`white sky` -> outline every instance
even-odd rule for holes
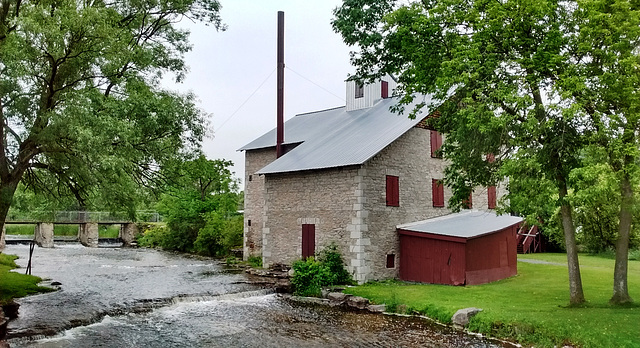
[[[244,175],[244,153],[236,150],[276,126],[276,73],[277,11],[285,11],[285,121],[297,114],[345,105],[345,80],[352,69],[349,62],[349,49],[331,28],[332,10],[342,3],[338,0],[221,0],[222,8],[221,15],[228,28],[222,33],[209,26],[185,23],[191,31],[190,41],[194,48],[185,56],[190,71],[182,84],[168,88],[184,91],[193,91],[199,98],[199,107],[209,114],[210,127],[214,130],[212,136],[204,141],[203,149],[209,159],[225,158],[234,162],[233,170],[238,178],[242,179]]]

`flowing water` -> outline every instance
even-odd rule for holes
[[[247,275],[227,268],[218,261],[146,249],[86,248],[76,244],[61,244],[52,249],[35,248],[32,265],[33,274],[48,279],[45,283],[60,282],[60,291],[20,299],[20,317],[9,324],[9,342],[12,348],[26,347],[244,347],[502,347],[500,343],[492,342],[440,326],[423,319],[356,312],[319,305],[305,304],[290,300],[253,284]],[[18,264],[26,268],[28,253],[27,245],[9,245],[4,253],[20,255]]]

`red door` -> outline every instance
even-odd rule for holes
[[[302,224],[302,258],[305,258],[314,256],[315,250],[315,224]]]

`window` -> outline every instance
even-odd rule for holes
[[[314,256],[315,250],[315,224],[302,224],[302,258],[306,258]]]
[[[388,90],[388,82],[386,81],[381,81],[381,98],[385,99],[389,97]]]
[[[463,200],[462,202],[463,206],[467,209],[472,209],[472,196],[473,192],[471,192],[468,198]]]
[[[496,186],[491,186],[487,188],[488,198],[488,209],[495,209],[496,207]]]
[[[250,226],[251,226],[251,220],[249,220],[251,219],[247,220],[247,225]]]
[[[355,91],[355,98],[362,98],[364,95],[364,86],[361,84],[357,84],[356,82]]]
[[[444,188],[440,180],[436,179],[432,179],[432,195],[433,207],[444,207]]]
[[[442,157],[436,152],[441,148],[442,144],[442,135],[438,132],[434,130],[431,130],[431,136],[430,140],[431,148],[431,157],[434,158],[438,158]]]
[[[399,207],[399,177],[395,176],[387,175],[386,178],[386,206],[394,206]]]
[[[386,268],[395,268],[395,254],[387,254],[386,259]]]
[[[248,181],[252,181],[252,175],[249,175],[248,180]]]

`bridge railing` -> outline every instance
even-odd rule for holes
[[[133,222],[129,215],[124,212],[120,213],[92,211],[56,211],[50,212],[42,211],[34,211],[27,214],[21,213],[10,213],[5,220],[8,222],[42,222],[65,223],[82,223],[87,222],[110,223],[116,223]],[[162,222],[162,217],[158,212],[152,211],[136,211],[136,222]]]

